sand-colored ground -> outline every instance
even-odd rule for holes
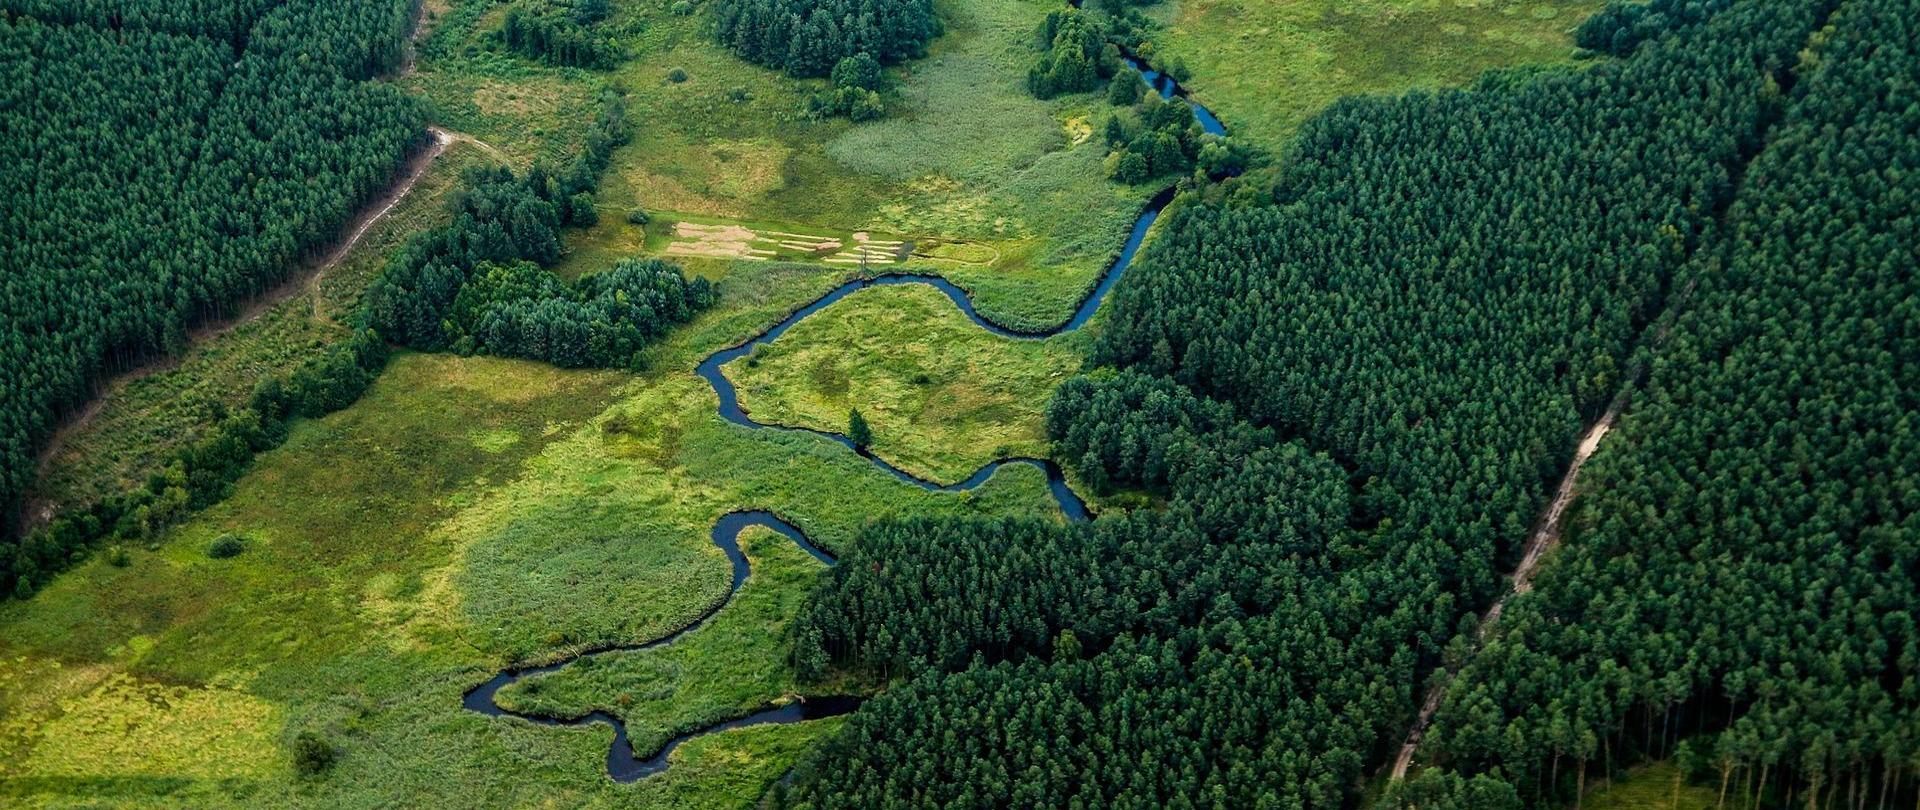
[[[765,260],[775,255],[776,251],[762,247],[755,247],[755,242],[768,242],[753,230],[737,225],[709,225],[685,222],[674,224],[674,241],[663,250],[666,255],[711,257]]]
[[[710,224],[676,221],[672,231],[672,241],[661,251],[666,255],[766,260],[777,257],[798,260],[814,259],[831,264],[889,265],[903,261],[908,250],[905,241],[873,239],[867,231],[857,232],[846,238],[827,234],[815,234],[789,230],[755,229],[736,224]]]

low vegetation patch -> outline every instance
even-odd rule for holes
[[[739,540],[751,564],[751,576],[729,603],[700,629],[665,647],[587,657],[552,673],[524,680],[498,693],[499,704],[516,712],[571,718],[596,710],[609,712],[625,721],[635,751],[645,757],[675,735],[754,711],[772,700],[793,695],[800,687],[786,658],[768,640],[788,637],[788,630],[823,566],[786,537],[762,527],[752,527]]]
[[[1574,56],[1573,29],[1606,4],[1600,0],[1494,0],[1487,2],[1388,0],[1355,3],[1342,0],[1179,0],[1147,8],[1146,13],[1166,26],[1154,35],[1154,58],[1185,62],[1192,74],[1182,82],[1238,135],[1269,151],[1279,152],[1303,122],[1341,97],[1464,85],[1492,68],[1566,63]]]
[[[806,426],[850,435],[850,411],[856,410],[869,429],[871,451],[904,469],[933,480],[957,482],[994,458],[1012,455],[1043,456],[1046,452],[1041,413],[1053,388],[1077,366],[1073,334],[1043,341],[1010,340],[992,335],[970,321],[943,293],[923,285],[875,287],[855,293],[796,325],[771,344],[723,369],[740,390],[741,402],[757,421]]]

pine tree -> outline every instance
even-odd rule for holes
[[[859,410],[855,408],[849,412],[847,435],[857,450],[866,453],[872,442],[873,436],[869,425]]]

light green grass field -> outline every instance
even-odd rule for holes
[[[1277,152],[1305,120],[1341,96],[1399,92],[1413,87],[1435,88],[1465,84],[1488,69],[1511,66],[1567,63],[1575,53],[1570,32],[1605,3],[1600,0],[1173,0],[1148,12],[1169,27],[1153,37],[1161,54],[1182,57],[1194,75],[1187,85],[1236,134]]]
[[[759,422],[803,426],[844,433],[850,408],[859,408],[873,430],[875,454],[918,476],[947,483],[960,481],[995,457],[1046,455],[1043,412],[1053,389],[1076,369],[1083,351],[1076,333],[1042,341],[1008,340],[984,331],[967,319],[943,293],[921,284],[864,289],[813,315],[749,357],[736,360],[723,369],[740,391],[741,405]]]
[[[690,370],[700,357],[756,331],[844,278],[820,268],[761,263],[724,277],[721,306],[675,334],[646,375],[560,371],[528,362],[402,354],[358,404],[325,418],[297,423],[286,445],[263,455],[230,496],[115,567],[103,555],[58,578],[32,600],[0,605],[0,804],[55,807],[84,800],[111,805],[304,806],[747,806],[828,723],[741,730],[686,745],[666,775],[629,788],[603,778],[607,728],[557,729],[466,713],[458,703],[464,691],[510,663],[555,659],[584,646],[651,638],[674,630],[726,594],[730,567],[707,537],[714,518],[734,508],[774,509],[830,548],[842,548],[864,521],[902,514],[1056,514],[1037,471],[1011,469],[972,495],[940,495],[909,487],[829,441],[746,429],[719,420],[714,395]],[[782,630],[812,573],[790,547],[751,542],[760,567],[749,589],[709,627],[633,663],[650,692],[619,710],[650,734],[683,729],[761,705],[790,691]],[[341,760],[322,778],[296,778],[286,748],[300,730],[319,731],[340,748]],[[243,535],[248,550],[229,560],[208,559],[206,545],[224,531]]]

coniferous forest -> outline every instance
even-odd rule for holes
[[[28,70],[67,71],[69,99],[36,90],[8,109],[31,137],[7,142],[27,147],[5,179],[17,200],[44,200],[44,207],[10,206],[6,246],[30,272],[8,275],[9,365],[5,504],[11,512],[34,474],[35,451],[60,413],[89,398],[102,374],[183,348],[187,329],[272,286],[309,252],[325,246],[361,197],[383,188],[422,129],[416,104],[387,85],[365,79],[398,64],[408,16],[399,6],[391,19],[358,4],[343,23],[322,4],[280,6],[246,32],[232,26],[209,34],[249,37],[236,62],[224,65],[236,47],[214,36],[99,29],[83,16],[57,25],[18,15],[0,42],[21,49],[15,64]],[[350,320],[355,335],[283,376],[261,378],[245,408],[228,414],[142,486],[18,534],[0,560],[0,584],[9,595],[25,597],[104,539],[140,540],[224,496],[255,454],[284,440],[289,418],[329,413],[354,402],[385,364],[389,345],[545,360],[564,367],[641,368],[646,346],[714,301],[710,286],[659,260],[628,261],[571,289],[538,267],[560,258],[560,229],[596,222],[595,189],[613,150],[629,138],[623,100],[609,92],[573,160],[557,170],[538,163],[520,177],[505,168],[478,170],[463,180],[450,225],[418,234],[387,264]],[[125,122],[151,116],[170,124],[142,141],[122,137]],[[154,10],[155,28],[205,26],[219,17],[176,19]],[[100,59],[126,68],[117,87],[101,87]],[[108,8],[99,12],[109,28],[138,13]],[[93,133],[84,151],[68,139],[73,131]],[[72,177],[71,186],[37,182],[48,176]],[[67,295],[63,290],[89,290],[100,297]]]
[[[1614,452],[1600,456],[1561,558],[1466,670],[1436,723],[1434,755],[1460,773],[1497,772],[1528,800],[1541,803],[1595,779],[1609,758],[1671,757],[1719,796],[1829,807],[1879,806],[1913,787],[1920,732],[1920,636],[1911,610],[1920,603],[1920,439],[1915,433],[1920,404],[1920,278],[1915,272],[1920,153],[1920,5],[1904,0],[1841,4],[1817,49],[1802,54],[1781,120],[1742,179],[1724,226],[1681,273],[1693,291],[1616,437]]]
[[[188,327],[229,311],[237,301],[273,286],[306,254],[334,240],[335,230],[360,203],[388,184],[405,156],[425,139],[421,111],[395,88],[366,80],[399,64],[412,8],[407,3],[297,0],[288,3],[10,2],[0,7],[0,70],[6,71],[0,187],[5,206],[0,266],[8,267],[0,300],[10,327],[1,346],[0,499],[10,517],[32,476],[35,453],[61,415],[88,399],[103,374],[182,347]],[[37,565],[9,552],[11,567],[25,573]]]
[[[1183,808],[1278,810],[1857,810],[1920,807],[1920,0],[1557,0],[1553,4],[1055,3],[985,0],[0,0],[0,510],[0,806],[366,807]],[[48,468],[103,458],[114,478],[52,508]],[[1299,85],[1263,87],[1273,65],[1219,74],[1248,53],[1284,60]]]
[[[887,65],[923,55],[928,42],[941,31],[931,0],[717,0],[714,11],[716,31],[720,42],[748,61],[783,70],[795,76],[825,76],[843,59],[864,53]]]
[[[1602,462],[1561,561],[1449,693],[1420,777],[1381,801],[1420,807],[1521,807],[1573,800],[1588,768],[1672,756],[1674,739],[1691,734],[1685,767],[1731,777],[1752,795],[1853,807],[1870,783],[1912,802],[1920,649],[1916,644],[1912,419],[1915,226],[1915,73],[1908,2],[1661,3],[1600,15],[1580,33],[1618,56],[1582,72],[1494,73],[1467,90],[1344,101],[1311,122],[1259,195],[1191,192],[1119,291],[1087,374],[1059,390],[1048,412],[1057,455],[1096,488],[1146,492],[1166,505],[1067,529],[1006,522],[917,521],[870,528],[809,606],[794,653],[804,672],[839,666],[902,681],[858,714],[802,774],[793,795],[812,806],[1340,807],[1393,756],[1430,678],[1465,650],[1581,433],[1650,362],[1649,391]],[[1662,346],[1654,327],[1669,306],[1681,319]]]

